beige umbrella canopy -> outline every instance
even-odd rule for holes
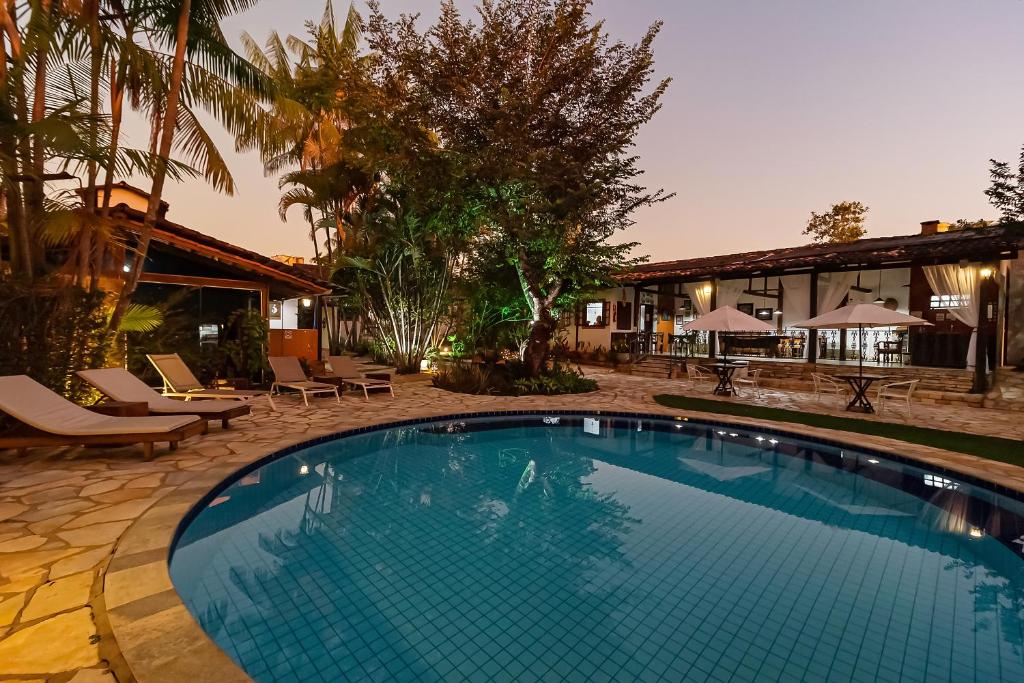
[[[775,327],[756,318],[729,306],[722,306],[682,326],[682,331],[736,332],[772,332],[777,331]],[[726,354],[723,360],[727,360]]]
[[[932,325],[928,321],[912,316],[887,309],[880,305],[874,304],[859,303],[845,306],[794,325],[795,328],[814,329],[841,329],[870,327],[891,327],[921,325]]]
[[[917,317],[893,311],[876,304],[857,303],[848,305],[794,325],[795,328],[812,329],[858,329],[861,340],[861,347],[863,347],[863,328],[932,325],[927,321]],[[864,354],[862,349],[860,354],[860,373],[863,374],[863,358]]]

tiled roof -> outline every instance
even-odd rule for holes
[[[913,261],[917,263],[949,263],[963,259],[978,260],[995,259],[1001,255],[1015,256],[1024,243],[1024,224],[1012,224],[983,228],[958,230],[928,235],[913,235],[865,239],[843,244],[817,244],[752,252],[643,264],[619,274],[617,278],[620,282],[642,284],[718,277],[778,274],[788,270],[811,269],[826,271],[857,265],[872,266]]]
[[[176,223],[160,218],[157,223],[154,239],[159,240],[159,232],[163,232],[219,252],[228,257],[236,264],[244,268],[246,263],[257,266],[259,271],[272,276],[279,274],[282,280],[289,281],[292,286],[304,286],[311,293],[327,293],[331,288],[331,284],[321,279],[302,265],[289,265],[253,251],[229,243]],[[121,204],[116,209],[134,223],[141,224],[144,217],[143,212]]]

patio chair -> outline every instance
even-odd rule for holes
[[[198,416],[206,420],[220,420],[223,428],[228,428],[230,419],[250,414],[251,410],[249,405],[236,403],[226,404],[222,401],[214,400],[199,400],[183,401],[163,396],[121,366],[108,368],[79,371],[78,375],[106,396],[115,401],[145,403],[151,415],[189,415]]]
[[[879,413],[884,409],[886,399],[905,401],[907,409],[907,416],[912,418],[912,397],[920,381],[919,379],[887,383],[878,387],[876,397]]]
[[[0,377],[0,410],[21,423],[15,430],[0,437],[0,449],[13,448],[22,453],[29,447],[95,445],[119,446],[142,444],[146,459],[153,458],[155,442],[167,442],[173,451],[181,440],[206,432],[206,421],[194,415],[177,416],[115,417],[93,412],[67,400],[25,375]]]
[[[335,377],[341,378],[344,383],[362,390],[364,394],[364,399],[368,401],[368,392],[374,390],[388,390],[394,399],[394,391],[391,381],[368,375],[359,369],[351,357],[338,355],[328,355],[328,363]]]
[[[687,363],[686,367],[688,379],[691,385],[695,387],[698,387],[711,381],[712,377],[711,373],[703,367],[691,363]]]
[[[737,372],[737,376],[733,378],[733,385],[737,390],[741,387],[749,387],[753,389],[757,397],[761,398],[761,390],[759,384],[762,369],[756,369],[751,372],[746,368],[742,368]]]
[[[295,390],[301,393],[304,405],[308,406],[308,395],[333,394],[337,402],[340,403],[340,398],[337,387],[333,385],[311,381],[306,375],[297,357],[290,356],[286,357],[268,357],[275,379],[271,389],[271,393],[279,393],[282,388]]]
[[[822,394],[835,395],[842,400],[846,400],[848,389],[846,385],[825,374],[819,373],[812,373],[812,379],[814,383],[814,391],[817,401],[820,402]]]
[[[272,410],[276,410],[271,392],[263,390],[245,390],[206,388],[195,376],[176,352],[172,354],[148,354],[147,358],[157,370],[163,381],[163,395],[173,398],[182,398],[187,401],[194,399],[218,399],[248,401],[261,396],[266,396]]]

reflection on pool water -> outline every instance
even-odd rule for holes
[[[1024,681],[1024,505],[955,477],[860,453],[770,433],[662,419],[521,415],[413,425],[355,435],[301,450],[254,469],[217,494],[185,528],[172,555],[171,574],[178,592],[207,633],[256,681],[417,680],[703,680]]]

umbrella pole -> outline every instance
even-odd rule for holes
[[[864,348],[863,325],[859,323],[858,327],[859,337],[859,374],[862,383],[863,381],[863,372]]]

